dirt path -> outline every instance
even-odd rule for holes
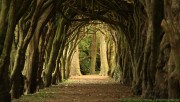
[[[13,100],[13,102],[118,102],[119,99],[124,98],[129,98],[133,97],[132,93],[129,87],[127,87],[123,85],[117,83],[112,79],[108,77],[106,77],[95,75],[89,75],[85,76],[82,76],[72,77],[67,81],[64,83],[44,89],[36,93],[36,94],[24,96],[17,100]]]

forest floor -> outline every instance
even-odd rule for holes
[[[52,86],[48,88],[43,89],[36,93],[31,95],[25,95],[23,96],[19,99],[14,100],[11,102],[118,102],[120,98],[121,99],[127,99],[136,97],[137,96],[133,96],[132,92],[130,88],[130,87],[117,83],[111,78],[109,77],[100,76],[96,75],[87,75],[83,76],[76,76],[72,77],[68,80],[58,85]]]

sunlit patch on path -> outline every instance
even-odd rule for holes
[[[71,83],[88,84],[114,84],[118,83],[116,82],[111,78],[109,76],[105,76],[93,75],[84,75],[82,76],[75,76],[69,77],[71,78],[67,81]]]

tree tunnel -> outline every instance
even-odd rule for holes
[[[101,75],[108,75],[122,83],[131,86],[134,94],[136,95],[140,95],[144,98],[155,98],[178,99],[180,98],[180,49],[179,51],[180,42],[179,38],[180,36],[179,25],[180,17],[179,13],[180,5],[180,0],[37,0],[0,0],[0,101],[5,102],[10,102],[12,98],[18,98],[23,94],[28,94],[35,93],[40,88],[49,87],[50,85],[60,83],[61,81],[70,77],[71,69],[73,62],[81,62],[72,57],[76,55],[79,43],[85,36],[85,32],[95,32],[93,31],[89,31],[88,26],[93,26],[95,30],[101,34],[100,40],[104,39],[104,43],[107,45],[102,53],[107,54],[106,58],[101,58],[106,60],[101,66],[105,69],[102,74],[100,69]],[[107,27],[106,30],[111,33],[105,37],[103,33],[105,32],[102,27]],[[93,55],[98,55],[96,54],[90,54],[93,60]],[[90,73],[94,73],[93,67]],[[102,26],[103,23],[107,26]],[[92,22],[96,22],[93,25]]]

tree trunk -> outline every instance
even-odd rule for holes
[[[27,69],[25,70],[28,70],[26,74],[27,78],[27,82],[29,83],[25,83],[27,87],[27,88],[25,92],[26,94],[30,93],[34,93],[36,91],[37,85],[37,75],[39,59],[38,56],[39,58],[39,53],[38,48],[40,36],[43,32],[42,33],[43,28],[46,24],[49,19],[49,16],[52,11],[52,6],[49,6],[43,13],[39,18],[41,19],[37,22],[37,25],[35,31],[36,32],[32,32],[30,33],[34,33],[32,39],[29,44],[29,48],[28,53],[29,59],[26,60],[29,60],[27,64]],[[42,5],[37,5],[40,6]],[[39,12],[38,10],[37,13]]]
[[[61,82],[62,80],[60,66],[60,61],[61,55],[61,51],[59,51],[58,56],[56,60],[56,64],[54,72],[52,74],[52,84],[57,84],[57,81]],[[59,79],[59,80],[58,81],[58,79]]]
[[[1,1],[1,5],[0,8],[1,6],[0,15],[0,23],[1,21],[0,26],[0,55],[1,55],[3,48],[4,41],[5,37],[5,32],[7,28],[7,25],[5,24],[7,20],[6,19],[8,13],[9,5],[8,1],[7,0],[3,0]]]
[[[97,41],[96,34],[93,34],[93,37],[91,47],[91,59],[90,70],[90,74],[94,74],[95,73],[96,65],[96,61],[97,47]]]
[[[153,91],[155,81],[156,67],[158,57],[159,53],[160,45],[160,39],[162,31],[161,28],[160,24],[163,18],[163,11],[164,13],[163,6],[163,0],[149,0],[151,1],[147,1],[146,8],[147,13],[148,17],[148,27],[147,40],[145,48],[144,58],[143,69],[143,93],[143,97],[152,98],[154,94],[154,89]],[[149,64],[149,66],[146,65]]]
[[[110,59],[109,63],[110,61],[109,66],[109,74],[112,78],[115,70],[116,64],[116,50],[114,41],[112,40],[112,36],[110,39],[110,48],[109,46],[110,54],[109,52],[110,56]]]
[[[165,0],[165,5],[166,15],[165,19],[167,20],[163,20],[161,25],[165,31],[165,32],[168,36],[171,48],[171,52],[168,64],[168,72],[169,76],[168,81],[168,94],[169,98],[174,98],[179,99],[180,97],[180,91],[179,93],[180,87],[180,53],[180,38],[180,25],[179,27],[180,21],[179,23],[180,19],[179,11],[180,7],[180,1],[178,0]]]
[[[80,76],[81,74],[80,69],[79,56],[79,50],[78,45],[77,45],[74,51],[74,55],[72,57],[71,65],[70,72],[70,76]]]
[[[39,87],[37,88],[42,89],[44,86],[43,80],[41,76],[41,75],[43,71],[43,64],[47,62],[44,61],[49,58],[45,56],[46,46],[47,48],[48,42],[52,42],[51,39],[54,40],[51,38],[53,38],[55,34],[54,33],[55,31],[54,30],[53,23],[51,22],[48,23],[48,29],[46,33],[46,28],[45,30],[44,28],[45,32],[42,34],[46,34],[45,35],[41,35],[41,39],[39,47],[40,47],[39,50],[39,61],[38,65],[37,78],[37,82]]]
[[[152,30],[152,24],[153,23],[149,22],[148,27],[147,36],[147,40],[146,41],[144,55],[142,69],[143,76],[142,81],[142,96],[145,97],[147,96],[147,92],[148,80],[148,66],[149,68],[148,64],[150,55],[151,51],[150,53],[151,45],[151,38],[152,34],[151,36]]]
[[[56,27],[57,29],[56,25],[53,29],[53,31],[50,35],[50,37],[47,43],[47,47],[46,45],[44,60],[45,59],[43,67],[44,70],[42,71],[46,70],[48,62],[50,57],[50,53],[52,48],[53,41],[56,33]]]
[[[3,48],[2,53],[0,57],[0,83],[1,81],[0,86],[0,101],[5,102],[9,102],[11,101],[11,97],[9,91],[10,93],[10,85],[9,72],[10,56],[11,48],[13,40],[14,34],[15,24],[16,26],[15,21],[16,20],[15,13],[15,8],[16,8],[15,4],[16,4],[15,0],[12,0],[10,6],[9,14],[8,19],[8,26],[6,34],[6,38],[5,39]]]
[[[100,40],[100,56],[101,64],[100,69],[101,69],[100,71],[100,75],[103,76],[107,76],[108,75],[109,65],[108,67],[107,54],[107,48],[106,44],[105,35],[101,33],[100,36],[101,37]]]
[[[50,86],[51,84],[52,76],[52,72],[55,67],[54,61],[55,62],[58,55],[58,53],[60,49],[60,48],[65,42],[64,36],[65,36],[64,34],[66,33],[65,29],[67,29],[64,23],[65,23],[65,20],[63,18],[59,18],[59,22],[58,20],[59,24],[58,27],[56,31],[56,35],[53,42],[52,49],[50,55],[50,56],[46,70],[45,75],[45,82],[44,82],[46,87]]]
[[[11,72],[10,81],[11,79],[12,90],[11,88],[12,92],[12,98],[18,98],[24,93],[20,91],[23,91],[25,89],[22,89],[22,87],[25,87],[22,85],[24,82],[23,78],[24,78],[21,72],[23,70],[25,61],[25,49],[22,48],[23,42],[23,32],[21,28],[19,26],[18,28],[20,34],[19,35],[18,47],[15,55],[15,59],[12,71]],[[21,88],[21,90],[19,89]]]

